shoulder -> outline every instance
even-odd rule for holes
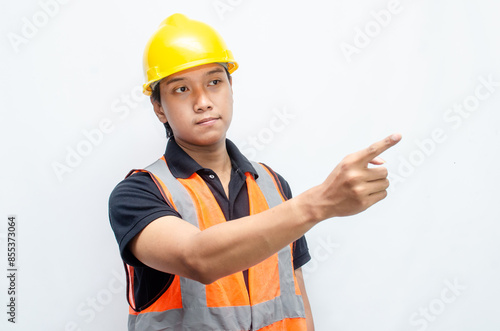
[[[123,203],[130,199],[136,198],[137,194],[146,195],[150,194],[155,195],[160,193],[155,184],[148,173],[144,172],[138,172],[129,176],[116,185],[116,186],[111,193],[109,199],[110,207],[116,203]]]
[[[149,173],[145,172],[136,172],[127,177],[118,184],[111,193],[109,199],[109,214],[112,227],[117,223],[123,223],[124,218],[131,222],[130,218],[140,218],[147,214],[160,210],[167,209],[172,209],[164,199],[158,187],[151,177]]]

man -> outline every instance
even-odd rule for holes
[[[313,322],[300,267],[310,259],[303,234],[316,224],[328,218],[359,213],[386,196],[388,184],[386,168],[367,168],[368,163],[379,164],[383,162],[377,156],[400,140],[400,135],[393,135],[359,152],[347,156],[333,171],[323,183],[292,199],[287,182],[267,166],[248,161],[226,136],[232,117],[232,82],[230,74],[239,67],[219,34],[206,24],[175,14],[165,20],[150,40],[144,53],[144,67],[146,76],[145,93],[150,95],[155,113],[165,127],[170,138],[164,157],[144,170],[135,171],[115,188],[110,198],[110,220],[124,258],[129,283],[128,298],[130,305],[129,330],[314,330]]]

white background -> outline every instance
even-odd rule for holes
[[[342,158],[394,132],[402,132],[404,141],[383,154],[393,182],[387,199],[358,216],[324,221],[307,234],[312,260],[304,269],[317,330],[360,331],[467,330],[496,331],[500,330],[500,239],[498,196],[500,148],[500,91],[499,2],[486,0],[310,1],[217,0],[203,1],[10,1],[2,0],[0,12],[1,133],[0,258],[0,330],[126,330],[127,308],[122,265],[106,211],[109,194],[130,169],[144,167],[162,155],[165,146],[164,129],[153,114],[148,98],[137,93],[142,82],[142,53],[146,41],[163,19],[177,11],[210,24],[222,34],[241,67],[233,75],[235,114],[228,136],[248,155],[271,166],[288,180],[295,195],[321,182]],[[6,240],[8,215],[18,216],[17,324],[7,323]],[[457,105],[464,109],[461,116],[452,109]],[[97,133],[100,124],[107,127],[106,133]],[[483,81],[494,81],[487,89]]]

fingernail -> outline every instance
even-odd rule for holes
[[[400,140],[401,139],[401,135],[399,134],[394,134],[392,135],[391,136],[391,140],[395,141],[395,142]]]

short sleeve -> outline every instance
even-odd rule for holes
[[[130,251],[127,246],[130,241],[142,230],[153,221],[161,217],[168,216],[180,216],[176,211],[165,202],[159,190],[147,172],[138,172],[128,177],[118,184],[112,192],[109,199],[109,219],[117,241],[122,259],[128,264],[135,267],[145,267]]]

